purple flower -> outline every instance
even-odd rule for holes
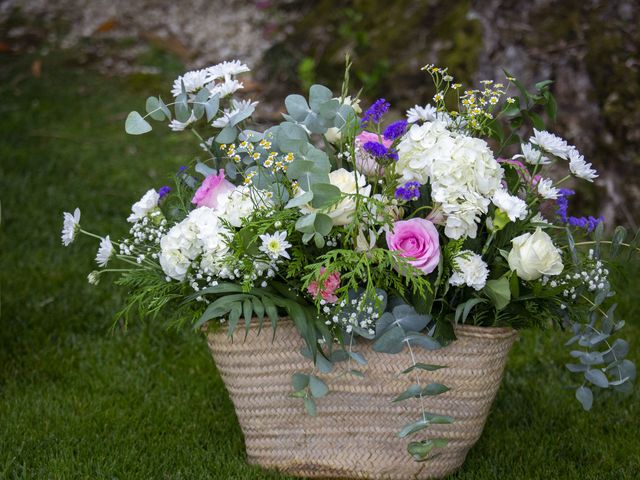
[[[568,224],[574,227],[581,228],[591,232],[599,225],[597,224],[604,222],[604,217],[599,217],[597,218],[592,216],[584,217],[568,216],[568,208],[569,204],[568,197],[575,194],[575,190],[565,189],[559,189],[559,196],[556,200],[557,207],[556,212],[563,223]]]
[[[408,124],[406,120],[401,120],[392,123],[386,127],[383,133],[383,137],[388,140],[394,140],[398,138],[404,134]]]
[[[159,196],[160,200],[171,192],[171,188],[170,187],[165,185],[160,188],[158,192]]]
[[[380,123],[383,116],[390,108],[390,104],[384,99],[382,98],[375,101],[365,112],[361,121],[361,125],[363,126],[370,122],[376,124]]]
[[[417,200],[420,196],[420,191],[421,183],[414,181],[410,181],[401,186],[396,188],[395,195],[396,199],[401,199],[406,201]]]
[[[178,170],[177,175],[178,175],[184,172],[187,168],[186,166],[180,166]]]
[[[363,148],[365,151],[376,157],[383,157],[387,155],[388,151],[386,147],[380,143],[372,141],[364,143]]]

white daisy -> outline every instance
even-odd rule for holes
[[[261,235],[259,236],[262,241],[262,245],[258,249],[265,253],[274,260],[280,257],[290,259],[288,252],[286,250],[291,247],[290,243],[286,241],[287,231],[278,231],[271,235],[267,234]]]
[[[212,95],[218,94],[220,98],[223,98],[234,93],[239,90],[243,89],[244,87],[243,83],[238,81],[234,79],[225,79],[225,81],[221,83],[211,83],[207,85],[207,89],[210,91]]]
[[[585,161],[583,156],[579,153],[577,149],[573,148],[568,153],[570,171],[576,176],[591,182],[598,177],[596,170],[592,168],[592,164]]]
[[[196,121],[196,119],[193,112],[191,112],[191,114],[189,118],[186,122],[180,122],[180,121],[176,119],[172,119],[170,123],[168,124],[169,128],[173,131],[184,131],[187,126]]]
[[[105,267],[113,253],[114,250],[113,245],[108,235],[101,240],[99,248],[96,256],[96,260],[97,264],[101,267]]]
[[[216,65],[207,68],[206,70],[208,77],[209,81],[215,80],[221,78],[236,75],[250,71],[249,67],[245,64],[238,60],[231,61],[225,61]]]
[[[567,144],[565,140],[553,134],[546,131],[539,131],[534,128],[534,135],[529,139],[530,143],[537,145],[542,150],[548,153],[550,153],[558,157],[566,160],[570,151],[573,147]]]
[[[63,227],[61,235],[62,242],[64,246],[67,246],[73,242],[77,233],[79,230],[79,225],[81,213],[78,207],[74,211],[73,215],[68,212],[63,212]]]
[[[538,149],[533,147],[532,143],[526,143],[521,145],[522,154],[518,154],[513,156],[514,159],[522,158],[526,162],[530,164],[537,165],[545,165],[551,163],[551,161],[548,157],[544,156],[542,151]]]
[[[537,187],[538,193],[545,199],[557,199],[559,194],[558,188],[553,187],[553,181],[550,179],[542,179],[538,182]]]
[[[175,80],[171,92],[175,98],[182,92],[182,84],[184,83],[185,93],[191,93],[195,92],[210,82],[208,71],[206,69],[202,70],[199,70],[187,72]]]

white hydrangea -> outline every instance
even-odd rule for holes
[[[567,144],[565,140],[553,134],[546,131],[540,131],[534,128],[534,135],[529,139],[530,143],[537,145],[542,150],[565,160],[568,158],[569,151],[575,147]]]
[[[218,197],[218,202],[217,211],[221,217],[234,227],[240,227],[244,218],[248,217],[258,208],[265,208],[272,204],[267,193],[247,185],[243,185],[235,188],[229,194]]]
[[[507,215],[512,222],[525,219],[528,213],[527,205],[526,202],[518,197],[511,195],[504,189],[498,189],[494,194],[492,200],[493,204]]]
[[[537,188],[538,192],[542,198],[547,199],[557,199],[559,195],[559,190],[553,186],[553,180],[543,178],[538,181]]]
[[[398,155],[397,170],[401,177],[400,182],[417,181],[422,184],[429,182],[432,187],[432,200],[442,205],[442,210],[446,218],[445,233],[449,238],[457,239],[466,236],[474,238],[477,232],[477,224],[482,214],[487,212],[490,199],[498,188],[503,177],[503,171],[486,143],[482,140],[449,131],[444,122],[436,121],[412,126],[398,146]]]
[[[153,189],[149,189],[143,196],[139,201],[134,203],[131,208],[132,212],[130,216],[127,219],[128,222],[134,223],[138,221],[143,219],[150,211],[157,207],[160,197],[158,193]]]
[[[184,280],[186,274],[193,261],[201,256],[200,265],[202,269],[213,274],[218,272],[228,252],[228,241],[232,235],[224,225],[215,210],[207,207],[201,207],[194,210],[181,222],[172,227],[160,241],[160,249],[159,262],[165,274],[169,277],[180,281]]]
[[[463,250],[454,258],[453,263],[454,270],[452,275],[449,280],[449,283],[454,286],[459,286],[466,285],[478,291],[485,287],[489,273],[489,269],[486,263],[483,261],[481,256],[469,250]]]
[[[594,179],[598,177],[597,171],[592,168],[592,164],[586,162],[584,158],[577,149],[573,148],[568,152],[569,165],[570,171],[576,176],[592,183]]]
[[[526,143],[521,145],[522,154],[518,154],[513,156],[514,159],[517,159],[521,158],[525,160],[525,162],[534,165],[546,165],[551,163],[551,161],[548,157],[544,156],[542,151],[536,148],[530,143]]]

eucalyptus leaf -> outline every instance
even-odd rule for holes
[[[152,130],[151,126],[137,111],[133,111],[129,113],[125,122],[125,130],[127,134],[134,135],[138,135],[146,133]]]
[[[309,376],[309,388],[312,395],[316,398],[320,398],[326,395],[330,391],[326,384],[323,380],[316,376]]]
[[[317,409],[315,401],[311,398],[306,397],[308,398],[304,398],[304,405],[306,410],[308,414],[314,417],[317,415]]]
[[[238,132],[236,128],[232,126],[228,125],[229,126],[224,127],[216,137],[215,140],[218,144],[229,144],[235,141]]]
[[[511,295],[509,280],[505,277],[500,277],[502,278],[487,281],[483,291],[495,306],[498,311],[506,307],[510,303]]]
[[[305,389],[309,384],[310,377],[306,374],[298,373],[293,373],[291,381],[293,387],[295,391],[300,391]]]
[[[584,375],[586,380],[597,386],[601,388],[606,388],[610,385],[606,376],[601,370],[595,369],[591,369],[586,371]]]
[[[577,400],[581,403],[584,410],[588,411],[592,408],[593,398],[593,394],[590,388],[584,386],[580,386],[576,391],[575,395]]]

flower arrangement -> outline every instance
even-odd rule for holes
[[[578,375],[576,397],[586,411],[592,407],[594,388],[629,392],[636,376],[635,365],[626,358],[629,343],[615,336],[625,323],[616,318],[608,264],[625,246],[630,253],[638,250],[639,234],[626,244],[626,229],[617,226],[611,240],[603,240],[603,218],[569,216],[569,197],[575,192],[559,187],[570,178],[592,182],[598,174],[573,145],[546,130],[543,116],[555,121],[556,105],[547,81],[537,83],[532,93],[507,73],[506,85],[487,80],[477,89],[464,90],[447,70],[429,64],[424,69],[436,86],[432,104],[410,108],[404,120],[388,122],[390,104],[381,98],[362,112],[359,99],[349,95],[349,61],[341,94],[337,96],[324,86],[312,85],[308,97],[288,95],[282,122],[263,131],[249,129],[257,102],[235,97],[244,85],[237,78],[250,69],[238,60],[183,74],[172,84],[173,101],[167,104],[158,96],[146,99],[146,115],[131,111],[124,126],[129,135],[144,134],[152,129],[148,119],[169,123],[172,131],[191,131],[205,155],[174,174],[174,185],[149,190],[131,207],[129,236],[117,241],[81,229],[79,210],[64,214],[63,243],[69,246],[79,232],[99,239],[98,270],[89,273],[88,281],[96,285],[109,271],[118,275],[116,283],[130,290],[121,316],[136,310],[142,315],[171,314],[177,323],[192,321],[197,329],[210,322],[228,330],[229,336],[257,321],[261,329],[267,317],[275,335],[279,319],[290,316],[307,345],[303,352],[321,372],[340,368],[356,382],[363,375],[354,365],[368,362],[358,351],[358,342],[371,341],[375,352],[395,353],[414,348],[437,349],[455,339],[454,325],[555,328],[570,332],[568,369]],[[331,387],[314,374],[294,372],[292,397],[300,398],[311,415],[316,415],[316,398],[326,395]],[[399,393],[397,401],[441,394],[449,388],[441,383],[416,384]],[[413,435],[434,423],[455,422],[454,418],[422,411],[419,422],[405,426],[399,436]],[[424,460],[432,449],[447,444],[443,439],[410,442],[408,450],[415,460]],[[408,375],[444,367],[414,361],[403,373]],[[558,182],[547,176],[549,168],[569,173]]]

